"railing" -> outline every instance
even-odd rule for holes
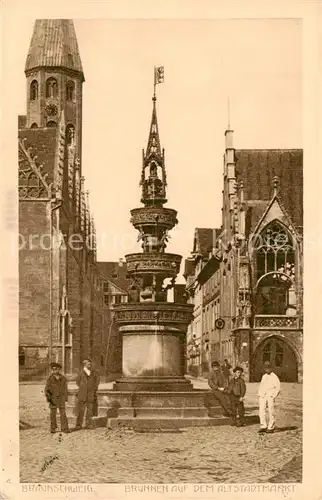
[[[302,322],[300,316],[271,315],[256,315],[254,319],[254,328],[256,329],[260,328],[267,329],[297,329],[302,327]]]

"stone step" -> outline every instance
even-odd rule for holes
[[[92,418],[92,424],[94,428],[102,427],[106,427],[108,422],[108,419],[105,413],[105,416],[97,416]],[[76,424],[76,416],[74,415],[67,415],[69,427],[72,431],[75,428]],[[84,426],[85,424],[85,418],[83,424]]]
[[[144,407],[127,407],[113,408],[104,406],[100,406],[98,409],[98,416],[111,418],[112,417],[149,417],[153,418],[155,417],[159,418],[166,417],[175,417],[179,418],[184,417],[201,417],[222,415],[223,411],[221,407],[217,406],[218,407],[205,408],[204,406],[188,407],[152,407],[148,406]],[[69,418],[75,417],[75,407],[71,405],[66,405],[66,411]]]
[[[120,408],[118,413],[118,417],[122,417],[143,418],[147,417],[152,418],[163,418],[174,417],[178,418],[189,417],[204,417],[208,416],[208,412],[206,408],[200,407],[186,407],[176,408],[172,407],[168,408],[164,407],[162,408],[140,407],[135,408],[131,407],[129,408]]]
[[[138,430],[161,429],[178,429],[188,427],[201,427],[227,425],[231,424],[231,418],[218,415],[213,417],[186,417],[171,417],[143,416],[134,418],[132,417],[113,417],[101,416],[93,417],[92,422],[94,428],[101,427],[107,427],[111,429],[122,427]],[[257,415],[250,415],[245,417],[245,421],[246,425],[259,424],[259,419]],[[74,429],[76,422],[76,418],[73,414],[72,416],[68,416],[68,420],[70,429]]]
[[[199,427],[219,425],[226,425],[230,423],[230,419],[226,417],[211,418],[207,417],[193,417],[177,418],[173,417],[161,418],[143,418],[127,418],[112,418],[108,419],[108,427],[112,429],[123,427],[131,428],[137,430],[162,429],[178,429],[188,427]]]
[[[131,428],[135,430],[141,431],[153,429],[159,430],[166,429],[177,429],[189,427],[201,427],[214,426],[229,425],[232,420],[228,417],[219,416],[214,418],[206,417],[202,417],[170,418],[172,417],[164,418],[108,418],[108,427],[112,429],[118,428],[120,427]],[[257,416],[252,415],[245,417],[245,421],[246,425],[258,424],[259,420]]]

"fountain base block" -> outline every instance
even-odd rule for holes
[[[132,391],[136,392],[140,391],[159,392],[172,392],[193,391],[193,385],[190,380],[189,380],[184,377],[167,377],[162,376],[158,377],[123,377],[114,383],[113,390],[118,391]]]
[[[230,418],[224,415],[221,407],[211,400],[211,391],[194,389],[186,391],[124,391],[99,389],[98,394],[98,415],[92,419],[95,427],[107,427],[111,428],[124,427],[138,430],[159,429],[177,429],[194,426],[209,426],[226,425],[230,423]],[[69,390],[68,412],[70,424],[75,419],[76,389]],[[249,423],[258,423],[258,415],[248,415],[245,420]]]

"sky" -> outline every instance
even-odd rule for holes
[[[98,242],[98,260],[118,260],[126,254],[140,250],[140,245],[136,243],[137,233],[130,223],[130,209],[141,206],[139,184],[142,162],[142,148],[146,148],[152,111],[153,66],[164,66],[165,82],[157,86],[157,111],[161,143],[165,150],[168,185],[168,207],[178,210],[179,225],[172,231],[168,251],[188,257],[192,249],[195,227],[219,227],[221,223],[222,181],[224,145],[224,133],[228,123],[228,97],[230,104],[230,124],[234,131],[235,148],[302,148],[302,100],[301,21],[284,19],[228,20],[171,20],[166,19],[128,20],[74,20],[86,82],[83,87],[83,172],[86,188],[90,193],[90,207],[95,219]],[[26,96],[24,66],[34,23],[29,20],[16,27],[20,40],[14,52],[15,61],[10,70],[16,90],[18,114],[25,114]]]

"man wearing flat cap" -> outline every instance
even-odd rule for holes
[[[79,430],[82,428],[85,411],[86,410],[85,426],[88,430],[93,428],[92,421],[94,407],[97,403],[97,392],[99,384],[99,375],[92,367],[91,360],[87,358],[83,362],[83,367],[80,371],[76,379],[76,383],[78,387],[77,402],[77,409],[76,407],[77,417],[75,430]]]
[[[45,392],[45,396],[49,404],[50,412],[50,429],[51,433],[55,433],[57,430],[57,409],[59,409],[61,427],[61,431],[67,433],[69,432],[68,422],[66,414],[65,404],[68,399],[68,394],[67,379],[60,372],[62,367],[58,362],[54,362],[50,365],[52,372],[46,381]]]

